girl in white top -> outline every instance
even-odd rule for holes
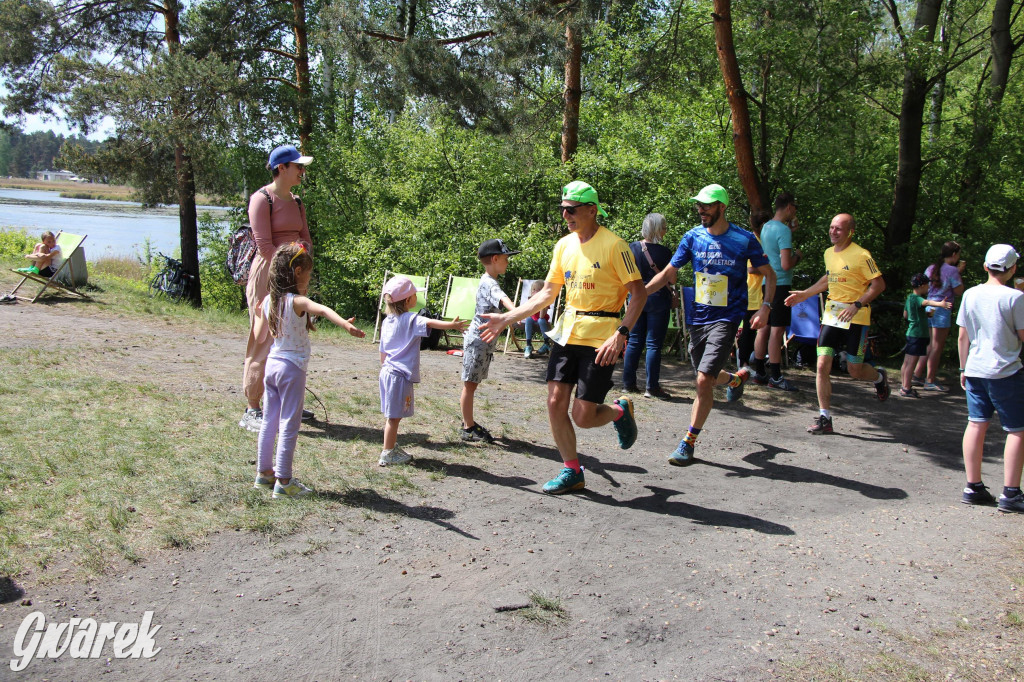
[[[273,490],[273,498],[308,496],[313,491],[292,477],[292,464],[297,433],[300,425],[310,347],[307,331],[314,328],[310,315],[324,317],[347,330],[353,336],[362,338],[366,333],[353,325],[354,318],[344,319],[330,308],[314,302],[306,297],[312,270],[312,260],[303,244],[295,242],[278,247],[270,264],[269,293],[262,301],[255,315],[254,336],[261,341],[269,334],[274,339],[266,362],[264,377],[264,416],[259,434],[257,472],[254,487]]]

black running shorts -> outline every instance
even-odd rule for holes
[[[596,363],[597,348],[589,346],[570,344],[564,346],[554,343],[552,347],[547,369],[546,380],[569,384],[576,384],[576,399],[602,404],[613,385],[612,378],[615,367],[615,363],[603,367]]]

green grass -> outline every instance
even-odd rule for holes
[[[549,597],[539,592],[531,591],[528,595],[531,606],[516,612],[525,619],[531,622],[543,625],[556,625],[568,619],[568,612],[557,597]]]
[[[61,344],[59,353],[25,346],[24,336],[12,346],[0,342],[0,400],[4,406],[0,429],[0,575],[40,585],[71,575],[93,576],[164,550],[187,551],[203,544],[209,534],[237,528],[274,541],[304,528],[387,521],[430,494],[423,488],[445,474],[409,466],[378,468],[382,424],[375,393],[353,392],[348,373],[311,375],[311,385],[328,407],[331,423],[325,432],[303,428],[296,447],[296,475],[319,493],[307,499],[275,503],[266,491],[253,489],[255,437],[236,426],[243,402],[239,395],[213,390],[183,392],[189,384],[188,368],[200,364],[184,352],[175,360],[185,368],[172,386],[139,362],[160,362],[122,344],[104,344],[103,339],[131,333],[134,324],[164,327],[198,357],[214,344],[208,344],[210,334],[238,338],[238,367],[248,323],[246,313],[204,310],[149,297],[139,269],[128,259],[104,259],[90,266],[90,302],[58,297],[59,308],[116,321],[120,329],[83,331],[80,343]],[[432,442],[443,443],[458,406],[450,400],[433,399],[420,402],[408,432],[426,433]],[[313,339],[314,357],[318,346],[357,342],[326,323]],[[311,540],[303,555],[326,550],[326,540]],[[13,274],[0,272],[0,288],[14,286]]]

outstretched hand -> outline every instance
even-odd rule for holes
[[[359,338],[363,338],[367,334],[363,330],[358,328],[354,324],[355,317],[352,317],[347,320],[348,324],[347,330],[350,335]]]
[[[786,298],[784,302],[787,307],[792,307],[796,305],[806,299],[803,291],[793,291]]]
[[[449,328],[455,330],[462,332],[468,328],[470,321],[466,320],[461,320],[457,315],[452,321]]]
[[[504,314],[498,313],[485,313],[480,316],[485,322],[478,327],[482,340],[489,343],[498,337],[501,333],[508,325]]]

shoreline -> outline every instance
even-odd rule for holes
[[[10,189],[58,192],[61,197],[83,201],[134,201],[131,194],[136,190],[128,185],[112,185],[97,183],[85,183],[37,180],[28,178],[0,178],[0,188]],[[205,195],[196,195],[197,205],[213,205],[215,198]],[[155,208],[176,207],[177,204],[161,204]],[[225,211],[231,207],[223,207]]]

